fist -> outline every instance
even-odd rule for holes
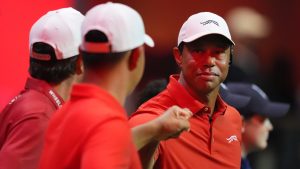
[[[189,109],[185,108],[181,108],[177,106],[173,106],[168,109],[160,116],[156,119],[157,121],[157,125],[159,125],[160,131],[155,139],[158,141],[165,140],[171,138],[176,138],[184,131],[189,131],[190,127],[189,118],[193,115],[191,111]]]

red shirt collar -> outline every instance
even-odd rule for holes
[[[208,107],[192,97],[184,87],[178,82],[179,76],[179,75],[175,74],[177,75],[171,75],[169,81],[170,79],[169,85],[168,83],[167,89],[172,97],[173,98],[174,98],[179,105],[178,106],[187,108],[195,114],[195,113],[200,112],[210,112]],[[219,94],[216,101],[216,108],[214,112],[214,114],[224,114],[227,107],[226,103],[224,102],[220,96]]]
[[[118,102],[116,98],[112,96],[109,92],[97,86],[97,85],[85,83],[79,83],[74,85],[73,84],[71,95],[71,102],[73,99],[73,101],[84,98],[99,98],[99,99],[108,101],[110,104],[110,106],[114,106],[120,110],[120,111],[124,111],[124,109],[120,103]]]
[[[60,95],[46,82],[42,80],[37,79],[30,77],[28,77],[26,81],[25,88],[25,90],[31,90],[29,89],[35,90],[46,95],[56,107],[57,108],[61,107],[64,102],[64,101]]]

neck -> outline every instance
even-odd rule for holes
[[[121,105],[125,104],[126,97],[128,94],[128,80],[126,80],[126,71],[122,70],[122,66],[115,66],[114,68],[110,68],[103,70],[91,71],[93,70],[86,70],[84,74],[82,82],[84,83],[88,83],[96,85],[101,88],[105,90],[113,96]]]
[[[242,144],[241,147],[241,156],[242,158],[246,158],[248,154],[248,152],[244,144]]]
[[[72,87],[72,86],[76,81],[74,76],[72,76],[58,84],[54,85],[51,85],[55,90],[63,99],[65,101],[69,99]]]
[[[218,90],[214,90],[211,92],[205,92],[197,91],[188,85],[188,84],[185,80],[182,73],[181,72],[179,79],[179,83],[183,85],[184,87],[188,92],[191,96],[203,104],[207,106],[211,109],[210,115],[212,115],[214,111],[215,107],[216,100],[218,95]]]

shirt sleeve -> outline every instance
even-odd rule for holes
[[[145,111],[138,111],[134,113],[130,116],[129,120],[129,124],[131,128],[139,125],[142,124],[146,123],[158,117],[160,115],[157,113]]]
[[[81,168],[84,169],[97,169],[101,168],[114,169],[122,169],[127,168],[131,165],[133,158],[132,154],[135,153],[133,148],[133,144],[128,123],[125,119],[118,118],[114,118],[108,120],[103,123],[99,124],[90,132],[89,136],[85,142],[83,153]]]
[[[31,114],[19,120],[16,124],[12,124],[11,129],[6,140],[1,149],[0,154],[0,163],[1,169],[32,169],[37,168],[37,166],[40,156],[43,144],[44,136],[47,125],[49,119],[41,114]]]

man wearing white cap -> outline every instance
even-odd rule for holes
[[[0,115],[0,169],[36,169],[38,165],[43,144],[44,134],[49,120],[55,111],[63,105],[64,101],[68,99],[72,85],[77,79],[79,74],[81,74],[81,63],[78,58],[79,52],[78,48],[81,42],[80,31],[80,27],[84,17],[81,13],[71,8],[64,8],[49,12],[40,18],[31,28],[29,41],[30,53],[30,63],[29,72],[31,77],[28,77],[24,89],[13,99],[8,104]]]
[[[220,84],[224,81],[227,76],[232,54],[232,50],[234,43],[231,38],[227,25],[224,19],[217,15],[209,12],[200,12],[189,17],[180,30],[178,38],[178,46],[174,48],[173,52],[175,59],[181,70],[179,75],[171,75],[169,84],[166,89],[159,94],[142,105],[130,118],[130,125],[135,126],[155,118],[160,115],[171,105],[177,105],[181,107],[185,107],[192,111],[193,115],[190,119],[191,128],[189,132],[185,132],[179,138],[158,142],[153,142],[142,149],[140,153],[142,160],[148,158],[154,152],[153,160],[149,163],[149,161],[145,160],[143,166],[165,169],[196,169],[200,168],[211,169],[240,169],[241,147],[241,127],[242,123],[240,115],[238,111],[223,101],[219,94]]]
[[[157,141],[178,135],[183,131],[189,128],[188,118],[191,116],[191,112],[186,109],[182,109],[178,107],[173,107],[167,110],[166,114],[144,125],[138,126],[132,129],[133,138],[123,106],[127,95],[131,93],[141,78],[143,73],[145,57],[144,54],[144,44],[152,47],[154,44],[151,38],[145,33],[144,26],[141,16],[133,9],[123,4],[109,2],[104,4],[97,5],[88,11],[82,26],[82,42],[80,49],[83,59],[85,69],[82,82],[73,86],[70,101],[65,104],[54,116],[51,120],[46,136],[46,141],[40,164],[40,169],[62,169],[69,168],[76,169],[80,168],[115,169],[122,169],[126,168],[135,169],[141,168],[140,162],[135,145],[139,149],[149,142],[155,140]]]

